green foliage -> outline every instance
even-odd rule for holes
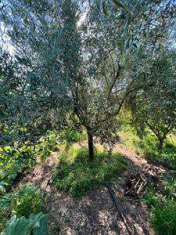
[[[1,157],[0,166],[0,179],[3,183],[4,187],[4,189],[13,182],[18,175],[24,171],[24,169],[32,167],[35,163],[36,161],[34,153],[34,150],[32,146],[28,146],[24,144],[23,146],[18,149],[13,148],[9,146],[6,146],[1,149],[0,150],[0,159]]]
[[[159,207],[157,207],[153,210],[152,215],[152,222],[155,229],[159,235],[175,235],[176,233],[176,201],[175,201],[168,199]]]
[[[38,142],[34,145],[33,146],[28,143],[24,142],[21,147],[17,147],[15,148],[10,146],[6,146],[2,148],[0,148],[0,181],[1,181],[0,188],[0,194],[3,194],[8,186],[10,186],[17,177],[21,174],[22,174],[25,169],[28,169],[32,167],[36,164],[37,158],[39,156],[42,161],[45,160],[51,153],[51,152],[56,150],[57,149],[58,139],[58,135],[57,133],[52,131],[48,131],[47,134],[40,138]]]
[[[74,149],[73,156],[70,156],[70,152],[62,155],[59,165],[55,173],[54,179],[54,183],[58,189],[62,190],[69,193],[74,197],[80,197],[86,194],[90,190],[106,183],[117,177],[122,171],[126,169],[126,164],[123,158],[117,154],[110,155],[107,153],[96,153],[95,161],[89,162],[87,157],[88,153],[86,149]]]
[[[167,173],[163,175],[162,180],[164,187],[165,191],[165,195],[166,194],[168,198],[174,199],[175,198],[176,200],[176,178],[174,173],[173,175],[169,173],[167,175]]]
[[[79,132],[73,129],[68,129],[66,130],[62,132],[61,131],[60,137],[61,141],[65,141],[64,140],[69,143],[76,142],[80,141],[82,136],[82,133]]]
[[[15,193],[12,194],[11,203],[10,207],[11,207],[12,214],[17,216],[18,217],[25,216],[27,219],[32,213],[35,214],[36,214],[42,211],[42,202],[43,202],[41,193],[35,186],[29,185],[25,185],[21,187],[20,190]]]
[[[162,153],[158,151],[157,147],[156,146],[156,141],[152,143],[153,142],[150,142],[150,146],[149,144],[145,150],[145,153],[148,159],[156,163],[158,163],[164,166],[174,170],[176,169],[176,145],[175,141],[173,142],[171,142],[169,138],[166,141],[165,145],[164,145]],[[155,146],[154,144],[155,142]]]
[[[43,162],[51,153],[53,151],[57,150],[58,138],[58,137],[57,133],[52,131],[48,131],[43,137],[41,137],[37,144],[35,148],[35,154],[40,157],[40,158]]]
[[[133,120],[136,124],[137,129],[142,131],[146,128],[150,129],[157,138],[158,140],[157,146],[159,151],[162,152],[165,141],[168,135],[173,131],[176,126],[176,112],[175,114],[176,106],[176,101],[175,70],[175,54],[160,48],[160,49],[155,56],[149,55],[146,61],[146,69],[148,69],[148,73],[146,74],[142,71],[139,75],[139,83],[141,83],[141,87],[136,93],[134,97],[135,109],[133,107],[133,114],[134,120]]]
[[[150,207],[155,207],[159,206],[161,201],[156,194],[154,190],[150,189],[149,189],[147,193],[145,194],[144,198],[144,202]]]
[[[0,200],[0,209],[1,207],[0,214],[0,232],[4,229],[7,222],[10,217],[11,214],[10,209],[10,199],[9,195],[7,195],[3,196]]]
[[[41,192],[35,187],[31,185],[23,185],[19,190],[19,191],[7,194],[6,194],[0,198],[0,206],[1,210],[0,213],[0,218],[3,220],[0,220],[0,232],[5,225],[9,218],[14,215],[18,217],[20,217],[24,216],[27,218],[29,218],[31,214],[36,214],[42,211],[43,199]]]
[[[151,208],[151,222],[154,228],[158,235],[175,235],[176,233],[176,181],[174,177],[169,173],[165,173],[161,179],[162,179],[162,184],[164,185],[163,192],[162,194],[157,194],[156,190],[151,187],[149,188],[148,189],[144,198],[145,203]]]
[[[128,120],[128,124],[127,122],[126,124],[128,117],[124,123],[123,121],[123,124],[119,132],[119,135],[123,144],[129,148],[133,150],[142,155],[146,156],[147,159],[156,163],[158,163],[165,166],[170,168],[171,169],[176,169],[176,139],[174,134],[169,135],[166,140],[163,149],[162,154],[158,149],[158,144],[156,136],[148,129],[146,127],[145,131],[141,137],[138,134],[136,128],[129,124],[131,120]]]
[[[47,218],[47,216],[42,213],[40,213],[35,215],[33,214],[29,216],[31,217],[27,218],[23,217],[18,218],[15,216],[12,217],[8,223],[6,228],[2,233],[2,235],[32,235],[30,234],[37,235],[48,235]]]

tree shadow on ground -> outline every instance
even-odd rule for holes
[[[128,234],[135,235],[150,235],[154,234],[154,233],[150,226],[149,219],[149,214],[146,206],[141,200],[137,198],[129,197],[124,196],[125,185],[128,177],[127,171],[122,174],[120,178],[118,178],[114,181],[112,186],[119,208],[116,207],[108,190],[107,186],[102,186],[101,188],[93,190],[83,197],[78,199],[73,198],[66,193],[58,191],[51,193],[51,197],[49,199],[47,207],[48,207],[49,218],[51,218],[50,224],[54,227],[56,224],[59,229],[55,234],[73,234],[77,235],[98,234],[115,234],[120,234],[124,235]],[[142,172],[144,166],[135,165],[133,161],[126,159],[128,166],[132,168],[137,172]],[[150,170],[155,172],[155,168]],[[121,215],[123,211],[123,219]],[[150,171],[148,173],[150,176]]]
[[[149,164],[138,156],[133,155],[131,161],[130,157],[125,156],[123,161],[125,161],[129,169],[113,178],[113,184],[109,183],[112,189],[119,207],[117,208],[107,188],[108,180],[97,189],[93,189],[84,196],[78,199],[74,198],[67,193],[56,189],[52,182],[52,174],[53,170],[57,165],[58,154],[53,157],[52,155],[43,165],[37,166],[24,180],[24,182],[29,182],[34,184],[41,188],[42,191],[47,192],[48,195],[45,207],[48,214],[49,222],[49,226],[55,235],[59,234],[84,235],[90,234],[97,235],[101,234],[104,235],[114,235],[119,234],[124,235],[128,234],[135,235],[153,235],[154,233],[150,226],[149,219],[149,215],[147,207],[140,199],[135,197],[125,196],[125,191],[126,183],[131,173],[136,174],[145,171],[145,174],[149,175],[158,174],[161,170],[156,166]],[[78,179],[81,179],[81,175],[78,175]],[[81,161],[78,157],[77,162]],[[108,162],[104,161],[107,165]]]

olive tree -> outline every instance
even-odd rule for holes
[[[133,85],[135,80],[135,77],[132,70],[133,62],[137,60],[137,53],[140,48],[144,46],[143,40],[144,36],[143,30],[146,22],[145,17],[150,21],[148,9],[138,8],[134,8],[131,14],[129,5],[120,5],[118,9],[110,8],[112,10],[108,16],[104,16],[93,0],[93,4],[87,11],[87,16],[85,22],[81,25],[78,24],[81,18],[80,2],[76,5],[75,1],[68,0],[62,1],[62,12],[60,12],[60,1],[38,0],[40,1],[18,0],[8,0],[7,10],[4,13],[1,18],[8,28],[8,33],[16,49],[16,59],[21,66],[24,72],[22,76],[24,83],[22,91],[25,102],[21,105],[22,109],[21,115],[24,121],[38,131],[42,129],[45,131],[49,128],[56,129],[64,128],[68,124],[67,120],[74,119],[75,123],[84,127],[87,131],[88,136],[89,158],[93,160],[94,152],[93,137],[99,137],[102,142],[112,143],[116,136],[118,125],[116,118],[124,102],[130,93],[136,89]],[[147,41],[145,48],[149,45]],[[143,9],[138,11],[135,9]],[[141,16],[142,21],[139,20]]]
[[[162,152],[164,142],[168,134],[172,132],[176,126],[176,97],[175,62],[175,53],[167,51],[163,51],[152,57],[147,58],[146,68],[146,72],[139,75],[143,85],[137,93],[135,97],[136,101],[135,118],[138,123],[142,124],[150,129],[154,134],[157,138],[159,143],[157,148]]]
[[[58,128],[58,123],[62,125],[67,125],[66,120],[74,116],[76,122],[87,130],[88,136],[89,156],[91,160],[94,156],[93,137],[98,136],[109,141],[111,139],[113,127],[118,113],[128,92],[127,84],[125,84],[126,79],[122,75],[122,70],[117,55],[114,51],[119,48],[113,45],[114,39],[114,35],[108,30],[109,24],[100,24],[100,20],[94,19],[95,11],[88,24],[78,28],[79,12],[79,8],[73,1],[63,1],[62,8],[62,14],[58,16],[57,6],[49,1],[42,0],[36,3],[29,1],[9,1],[8,9],[13,13],[13,18],[10,14],[5,16],[5,22],[9,27],[9,35],[16,48],[16,53],[15,57],[18,63],[22,66],[24,71],[23,78],[25,82],[22,90],[27,106],[21,105],[23,111],[21,115],[26,123],[31,123],[35,128],[39,127],[38,123],[47,123],[46,129],[51,128]]]

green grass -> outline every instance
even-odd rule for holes
[[[60,158],[60,162],[54,176],[54,183],[57,188],[68,193],[74,197],[80,197],[86,195],[87,192],[104,184],[112,180],[117,178],[119,174],[127,168],[125,160],[118,154],[114,154],[110,156],[107,152],[97,152],[95,158],[93,162],[88,161],[88,152],[85,148],[80,149],[76,146],[73,146],[68,152],[63,154]]]
[[[155,141],[154,143],[154,140],[151,144],[151,141],[149,146],[148,144],[148,148],[145,149],[145,154],[148,159],[156,163],[158,163],[170,169],[176,170],[176,144],[175,140],[172,139],[172,142],[171,140],[171,136],[169,136],[166,141],[163,149],[162,153],[158,151],[157,146],[157,142]]]
[[[162,203],[159,207],[155,207],[152,212],[152,214],[151,221],[155,229],[155,230],[158,234],[159,235],[175,235],[176,233],[176,201],[170,199],[166,199],[164,203]]]
[[[168,136],[164,145],[163,151],[164,152],[160,153],[157,147],[158,145],[157,139],[153,134],[151,131],[146,129],[145,134],[143,137],[139,137],[134,127],[133,127],[129,124],[124,124],[119,133],[120,138],[121,136],[122,144],[135,151],[139,154],[143,155],[148,159],[156,163],[158,163],[174,170],[176,169],[176,136],[172,134]]]
[[[136,129],[129,124],[126,124],[122,126],[118,133],[120,137],[122,144],[126,146],[130,149],[131,149],[140,153],[142,152],[141,145],[140,147],[141,140],[137,134]]]
[[[164,186],[165,194],[168,197],[172,199],[174,199],[175,198],[176,200],[176,176],[175,178],[176,171],[174,175],[173,173],[173,175],[169,173],[167,175],[167,173],[163,175],[161,179]]]
[[[162,194],[157,192],[156,189],[152,188],[153,187],[148,188],[144,197],[144,201],[148,206],[149,207],[151,212],[150,219],[151,223],[153,226],[158,235],[175,235],[176,233],[176,196],[175,198],[176,192],[176,179],[171,174],[167,173],[165,173],[162,177],[161,179],[164,186]]]
[[[149,208],[159,207],[157,206],[159,206],[161,201],[156,193],[154,189],[150,188],[148,188],[148,189],[144,196],[144,199],[143,199],[145,203],[146,203]]]

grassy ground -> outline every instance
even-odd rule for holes
[[[150,130],[146,130],[144,136],[139,137],[135,128],[131,126],[128,117],[124,122],[119,134],[122,144],[136,152],[140,155],[142,155],[150,161],[154,163],[163,165],[167,169],[165,174],[159,178],[161,183],[162,187],[159,191],[155,187],[151,185],[146,192],[144,199],[143,199],[150,209],[150,219],[151,223],[158,235],[176,235],[176,135],[172,134],[169,135],[166,140],[164,146],[162,153],[158,151],[157,147],[158,143],[156,138]]]
[[[84,195],[89,191],[114,179],[117,178],[120,173],[124,171],[127,167],[125,160],[119,154],[115,154],[109,155],[109,153],[101,151],[101,149],[99,146],[99,151],[96,151],[96,155],[94,161],[90,162],[88,159],[88,153],[86,148],[81,148],[79,145],[75,144],[65,151],[64,151],[60,157],[60,161],[58,167],[55,172],[54,183],[58,189],[67,192],[75,197],[80,197]]]
[[[87,145],[85,132],[82,134],[68,129],[68,133],[64,131],[60,137],[61,143],[56,145],[56,138],[54,134],[42,140],[37,150],[39,154],[41,161],[46,159],[50,155],[51,149],[54,151],[59,150],[58,156],[59,160],[58,167],[54,169],[53,182],[58,189],[67,193],[74,197],[80,198],[88,192],[103,185],[118,179],[118,175],[128,168],[124,157],[117,153],[109,154],[105,150],[101,145],[96,145],[96,155],[93,162],[88,161],[88,153],[85,147]],[[176,182],[173,170],[173,174],[168,173],[159,178],[164,186],[164,193],[159,193],[152,185],[147,191],[144,200],[149,207],[151,212],[151,222],[156,231],[160,235],[176,235],[176,198]],[[126,118],[122,128],[120,129],[119,134],[122,144],[135,152],[145,156],[154,162],[158,162],[168,166],[173,169],[176,169],[176,137],[173,135],[169,136],[164,146],[163,153],[159,153],[157,149],[157,140],[148,129],[143,137],[144,138],[138,136],[134,127],[132,127]],[[2,221],[0,224],[0,230],[3,229],[7,221],[12,215],[16,215],[20,218],[22,216],[29,217],[31,213],[37,213],[41,211],[41,201],[42,199],[36,188],[31,188],[30,186],[27,188],[20,189],[20,193],[10,194],[6,194],[4,199],[0,201],[1,207],[4,208],[0,214]],[[49,168],[48,172],[52,177],[52,170]],[[38,200],[33,200],[34,197],[38,197]],[[45,178],[41,173],[42,180]],[[33,180],[35,175],[31,174]],[[7,213],[7,217],[3,216]],[[26,205],[28,206],[26,210]]]
[[[151,223],[153,226],[158,235],[175,235],[176,233],[176,181],[175,177],[167,173],[161,178],[164,187],[162,190],[162,192],[158,192],[155,188],[151,187],[148,190],[144,198],[145,203],[149,206],[151,213],[150,217]]]
[[[121,130],[120,135],[123,140],[124,145],[136,151],[140,154],[144,155],[147,159],[155,163],[160,164],[171,170],[172,170],[173,176],[169,170],[159,179],[162,183],[162,193],[158,192],[155,188],[151,186],[146,193],[144,200],[149,207],[151,212],[150,219],[153,226],[158,235],[176,235],[176,179],[175,175],[176,165],[176,138],[174,135],[170,135],[167,139],[162,153],[159,152],[157,148],[157,140],[153,134],[149,131],[147,131],[145,136],[141,140],[137,135],[135,129],[129,126],[126,126]]]
[[[137,153],[146,157],[153,162],[161,164],[167,167],[172,169],[176,169],[176,136],[173,134],[169,135],[165,142],[164,147],[162,153],[159,152],[157,147],[158,143],[156,137],[148,130],[145,131],[145,135],[143,137],[139,137],[136,132],[135,128],[128,124],[126,124],[121,129],[119,133],[119,135],[123,144],[129,148],[137,152]]]

